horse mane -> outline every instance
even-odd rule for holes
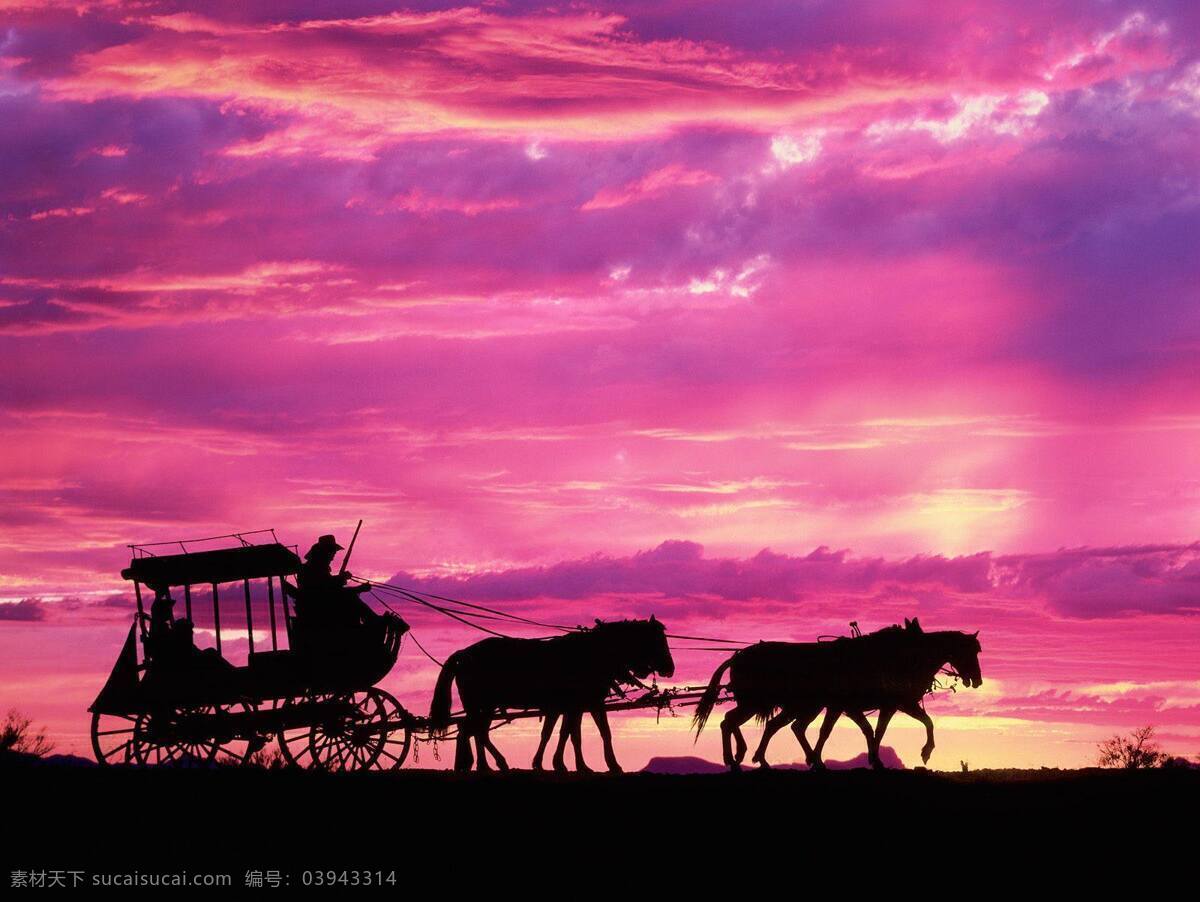
[[[651,621],[632,618],[605,621],[597,618],[592,626],[578,625],[571,631],[558,636],[548,637],[548,641],[585,641],[589,639],[598,639],[606,637],[617,637],[631,632],[633,627],[644,627]]]
[[[617,620],[602,620],[597,618],[592,626],[578,626],[575,631],[583,633],[622,632],[631,627],[641,627],[651,624],[650,620],[634,618],[625,618]]]

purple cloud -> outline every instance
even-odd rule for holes
[[[29,622],[43,621],[46,617],[44,605],[40,600],[33,598],[26,598],[18,602],[0,603],[0,621]]]
[[[578,599],[601,595],[653,595],[671,599],[706,598],[728,601],[756,600],[796,602],[832,595],[894,596],[934,594],[1041,600],[1060,613],[1079,618],[1110,617],[1134,612],[1200,614],[1200,545],[1173,545],[1067,549],[1055,553],[995,556],[987,552],[964,556],[920,555],[897,560],[852,556],[849,551],[820,548],[800,557],[764,550],[749,558],[708,558],[696,542],[667,541],[655,548],[622,558],[600,555],[548,565],[450,576],[421,578],[400,572],[394,582],[436,594],[482,600],[549,598]]]

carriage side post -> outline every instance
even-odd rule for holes
[[[288,586],[284,574],[279,575],[281,603],[282,611],[289,648],[293,647],[292,624],[292,616],[288,599]]]
[[[221,630],[218,597],[218,585],[212,582],[212,594],[214,618],[214,627],[216,639],[216,649],[219,655],[222,652]]]
[[[254,654],[254,638],[253,631],[252,608],[250,582],[248,578],[243,580],[244,586],[244,593],[246,613],[248,644],[248,650],[249,654]]]
[[[144,619],[145,615],[140,582],[134,580],[135,597],[138,617],[138,624],[139,634],[144,634]]]
[[[272,648],[273,652],[278,650],[274,586],[274,576],[268,576],[267,581],[269,608],[269,616]]]
[[[191,589],[190,584],[184,584],[184,589],[185,605],[186,617],[190,622],[194,622],[192,614],[192,606]]]

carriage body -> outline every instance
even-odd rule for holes
[[[287,763],[336,769],[400,766],[407,754],[414,720],[391,695],[374,685],[394,667],[402,633],[390,626],[376,634],[332,637],[336,642],[292,644],[296,626],[288,580],[298,573],[301,561],[294,550],[275,541],[252,545],[239,535],[239,546],[192,552],[159,556],[133,545],[134,558],[121,575],[132,582],[138,609],[112,673],[91,706],[93,750],[99,763],[204,763],[248,760],[275,738]],[[181,590],[185,609],[180,613],[197,637],[170,657],[154,649],[145,598],[161,591]]]

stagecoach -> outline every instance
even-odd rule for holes
[[[415,741],[458,736],[456,766],[470,765],[469,737],[478,744],[478,766],[485,766],[485,746],[503,768],[503,759],[486,738],[492,719],[545,718],[537,763],[558,715],[573,711],[575,744],[582,711],[591,712],[604,739],[610,768],[617,768],[605,720],[607,712],[696,706],[700,726],[716,704],[738,700],[737,690],[720,686],[721,676],[741,654],[747,661],[774,654],[804,654],[805,667],[770,668],[750,689],[775,686],[777,673],[836,676],[826,696],[802,695],[809,721],[824,707],[828,712],[817,749],[805,752],[819,766],[821,745],[840,712],[856,717],[874,753],[890,715],[899,709],[924,722],[927,731],[926,760],[933,747],[932,724],[920,703],[942,672],[976,687],[981,683],[977,635],[949,632],[924,635],[916,621],[828,644],[760,643],[742,650],[722,664],[706,687],[646,688],[637,677],[674,672],[667,637],[726,645],[692,650],[729,652],[734,640],[671,635],[656,620],[600,622],[589,628],[545,624],[505,611],[383,583],[369,586],[438,612],[508,643],[515,639],[473,620],[550,629],[564,634],[533,643],[536,651],[564,641],[603,642],[633,628],[653,634],[658,648],[607,672],[588,706],[559,704],[556,687],[578,687],[576,662],[594,661],[594,652],[566,656],[561,674],[537,708],[526,690],[501,700],[487,694],[522,669],[512,666],[475,679],[486,699],[465,712],[450,713],[450,683],[466,649],[449,658],[439,679],[431,718],[414,716],[378,684],[395,666],[405,628],[400,618],[385,617],[369,629],[352,629],[339,641],[305,641],[293,607],[300,557],[268,531],[221,537],[237,539],[237,546],[192,552],[181,542],[179,553],[161,554],[162,545],[130,546],[134,557],[121,576],[132,582],[137,609],[114,668],[90,709],[94,757],[102,764],[184,764],[247,761],[274,740],[288,765],[329,770],[397,769],[403,765]],[[737,725],[755,714],[772,719],[755,759],[766,767],[764,752],[772,732],[802,713],[771,697],[730,711],[723,731],[726,762],[737,768],[746,749]],[[183,596],[184,654],[170,659],[155,649],[154,610],[144,610],[147,589],[159,605]],[[603,686],[622,673],[644,690],[629,696],[616,683],[606,699]],[[881,710],[874,736],[861,716],[868,709]],[[213,644],[204,648],[192,640],[197,633]],[[252,542],[246,536],[266,534],[271,541]],[[565,728],[555,757],[560,767]],[[730,735],[738,741],[739,752],[731,753]]]
[[[238,546],[191,552],[182,542],[180,553],[160,554],[161,546],[130,546],[134,557],[121,576],[133,583],[137,610],[113,670],[91,707],[91,742],[97,762],[139,764],[243,762],[274,740],[288,764],[332,770],[394,769],[405,763],[418,722],[392,695],[375,685],[394,667],[400,646],[401,631],[393,626],[372,635],[372,644],[322,649],[293,644],[295,616],[291,583],[301,566],[295,547],[284,546],[268,531],[271,540],[259,543],[237,534]],[[186,620],[197,625],[196,636],[202,637],[184,662],[167,667],[147,653],[151,626],[146,604],[156,591],[181,592]],[[244,656],[244,662],[232,663],[228,650]]]

